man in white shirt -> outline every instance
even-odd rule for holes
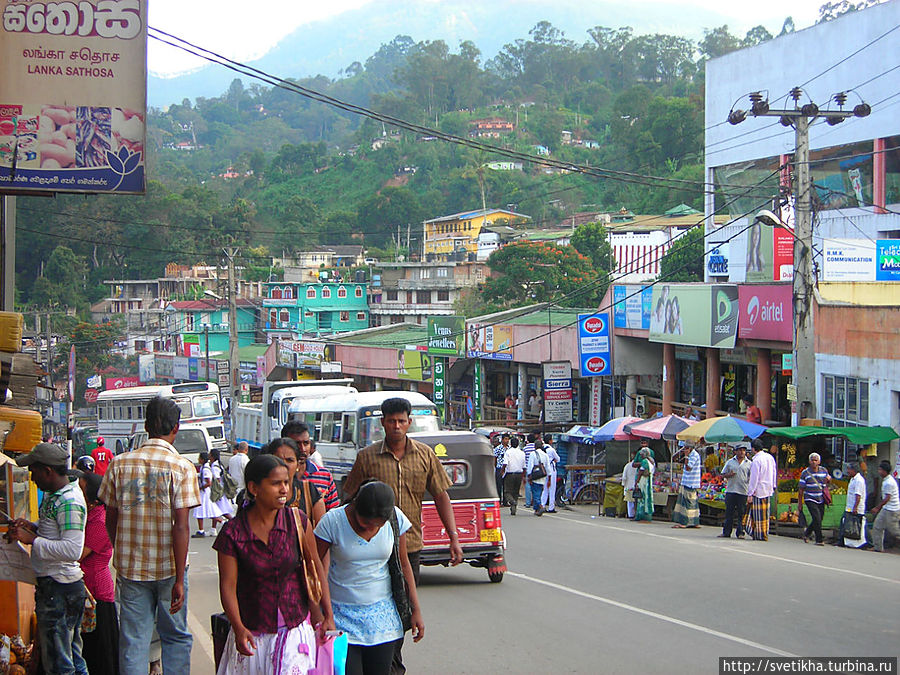
[[[871,510],[876,516],[872,530],[874,550],[878,552],[884,552],[884,533],[886,529],[896,540],[900,541],[900,493],[896,479],[891,474],[891,464],[885,459],[879,464],[878,473],[882,480],[881,491],[882,501]]]
[[[774,493],[777,472],[774,457],[765,448],[762,442],[758,439],[754,439],[751,446],[753,451],[747,495],[747,504],[749,508],[750,522],[750,529],[753,540],[768,541],[769,524],[770,498]]]
[[[541,441],[537,440],[534,445],[534,449],[528,456],[525,471],[525,477],[531,492],[531,504],[536,516],[541,516],[545,512],[541,504],[541,498],[547,479],[549,459],[547,455],[543,450]],[[543,467],[544,477],[532,478],[531,474],[538,466]]]
[[[544,510],[551,513],[555,513],[556,509],[555,505],[557,480],[557,466],[561,458],[553,446],[549,444],[545,444],[543,450],[548,456],[548,474],[541,498],[541,505]]]
[[[851,477],[847,488],[846,509],[841,522],[838,545],[854,548],[866,546],[865,522],[864,517],[866,506],[866,482],[859,470],[859,465],[854,462],[847,465],[847,475]],[[845,524],[852,518],[860,521],[860,537],[856,539],[851,539],[845,536]]]
[[[502,459],[502,469],[504,485],[504,493],[506,502],[510,507],[510,515],[516,515],[517,505],[526,463],[525,453],[519,446],[519,441],[518,437],[513,437]]]
[[[228,463],[228,471],[231,477],[237,482],[239,491],[245,489],[244,471],[249,461],[248,451],[249,449],[247,442],[241,441],[235,446],[233,454]]]
[[[627,515],[629,519],[633,519],[635,515],[635,503],[633,497],[633,493],[637,471],[633,460],[629,459],[624,466],[622,474],[622,482],[627,510]]]

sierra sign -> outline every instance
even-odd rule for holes
[[[738,334],[740,338],[791,342],[793,337],[793,315],[792,306],[793,298],[792,287],[786,283],[781,285],[740,285],[739,290],[739,311]]]

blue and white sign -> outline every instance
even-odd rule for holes
[[[571,376],[572,370],[570,361],[542,362],[543,380],[543,409],[544,421],[550,423],[563,423],[572,421],[573,401],[572,380]]]
[[[581,377],[589,377],[607,375],[612,375],[610,340],[609,313],[595,313],[593,314],[581,314],[578,318],[579,359]]]
[[[638,285],[618,285],[613,287],[614,307],[614,324],[617,328],[638,329],[649,330],[652,305],[652,286],[643,287]]]

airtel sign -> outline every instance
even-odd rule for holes
[[[792,287],[788,285],[740,285],[739,290],[739,308],[738,337],[743,338],[789,342],[793,339]]]

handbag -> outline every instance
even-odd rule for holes
[[[548,475],[546,471],[543,463],[540,459],[540,455],[536,455],[536,462],[529,474],[529,479],[533,481],[544,478]],[[533,452],[539,452],[536,448]]]
[[[632,492],[633,501],[638,502],[643,499],[643,493],[640,487],[636,486],[635,487]]]
[[[392,511],[390,522],[394,537],[393,549],[388,562],[388,568],[390,573],[392,594],[403,628],[404,633],[412,629],[412,611],[409,600],[405,577],[404,578],[400,559],[399,534],[399,523],[395,511]]]
[[[826,506],[832,505],[833,501],[831,491],[829,485],[823,485],[823,501]]]
[[[81,632],[86,633],[94,631],[97,625],[96,608],[96,600],[85,584],[85,590],[86,594],[84,604],[84,609],[81,622]]]
[[[859,540],[861,537],[863,515],[850,512],[845,512],[843,517],[844,521],[843,526],[843,534],[846,539],[855,540]]]
[[[320,604],[322,597],[322,583],[319,577],[317,567],[311,557],[311,553],[305,543],[305,539],[303,529],[303,520],[297,507],[291,507],[292,517],[293,515],[299,546],[299,562],[302,569],[307,591],[308,600],[311,605]]]

